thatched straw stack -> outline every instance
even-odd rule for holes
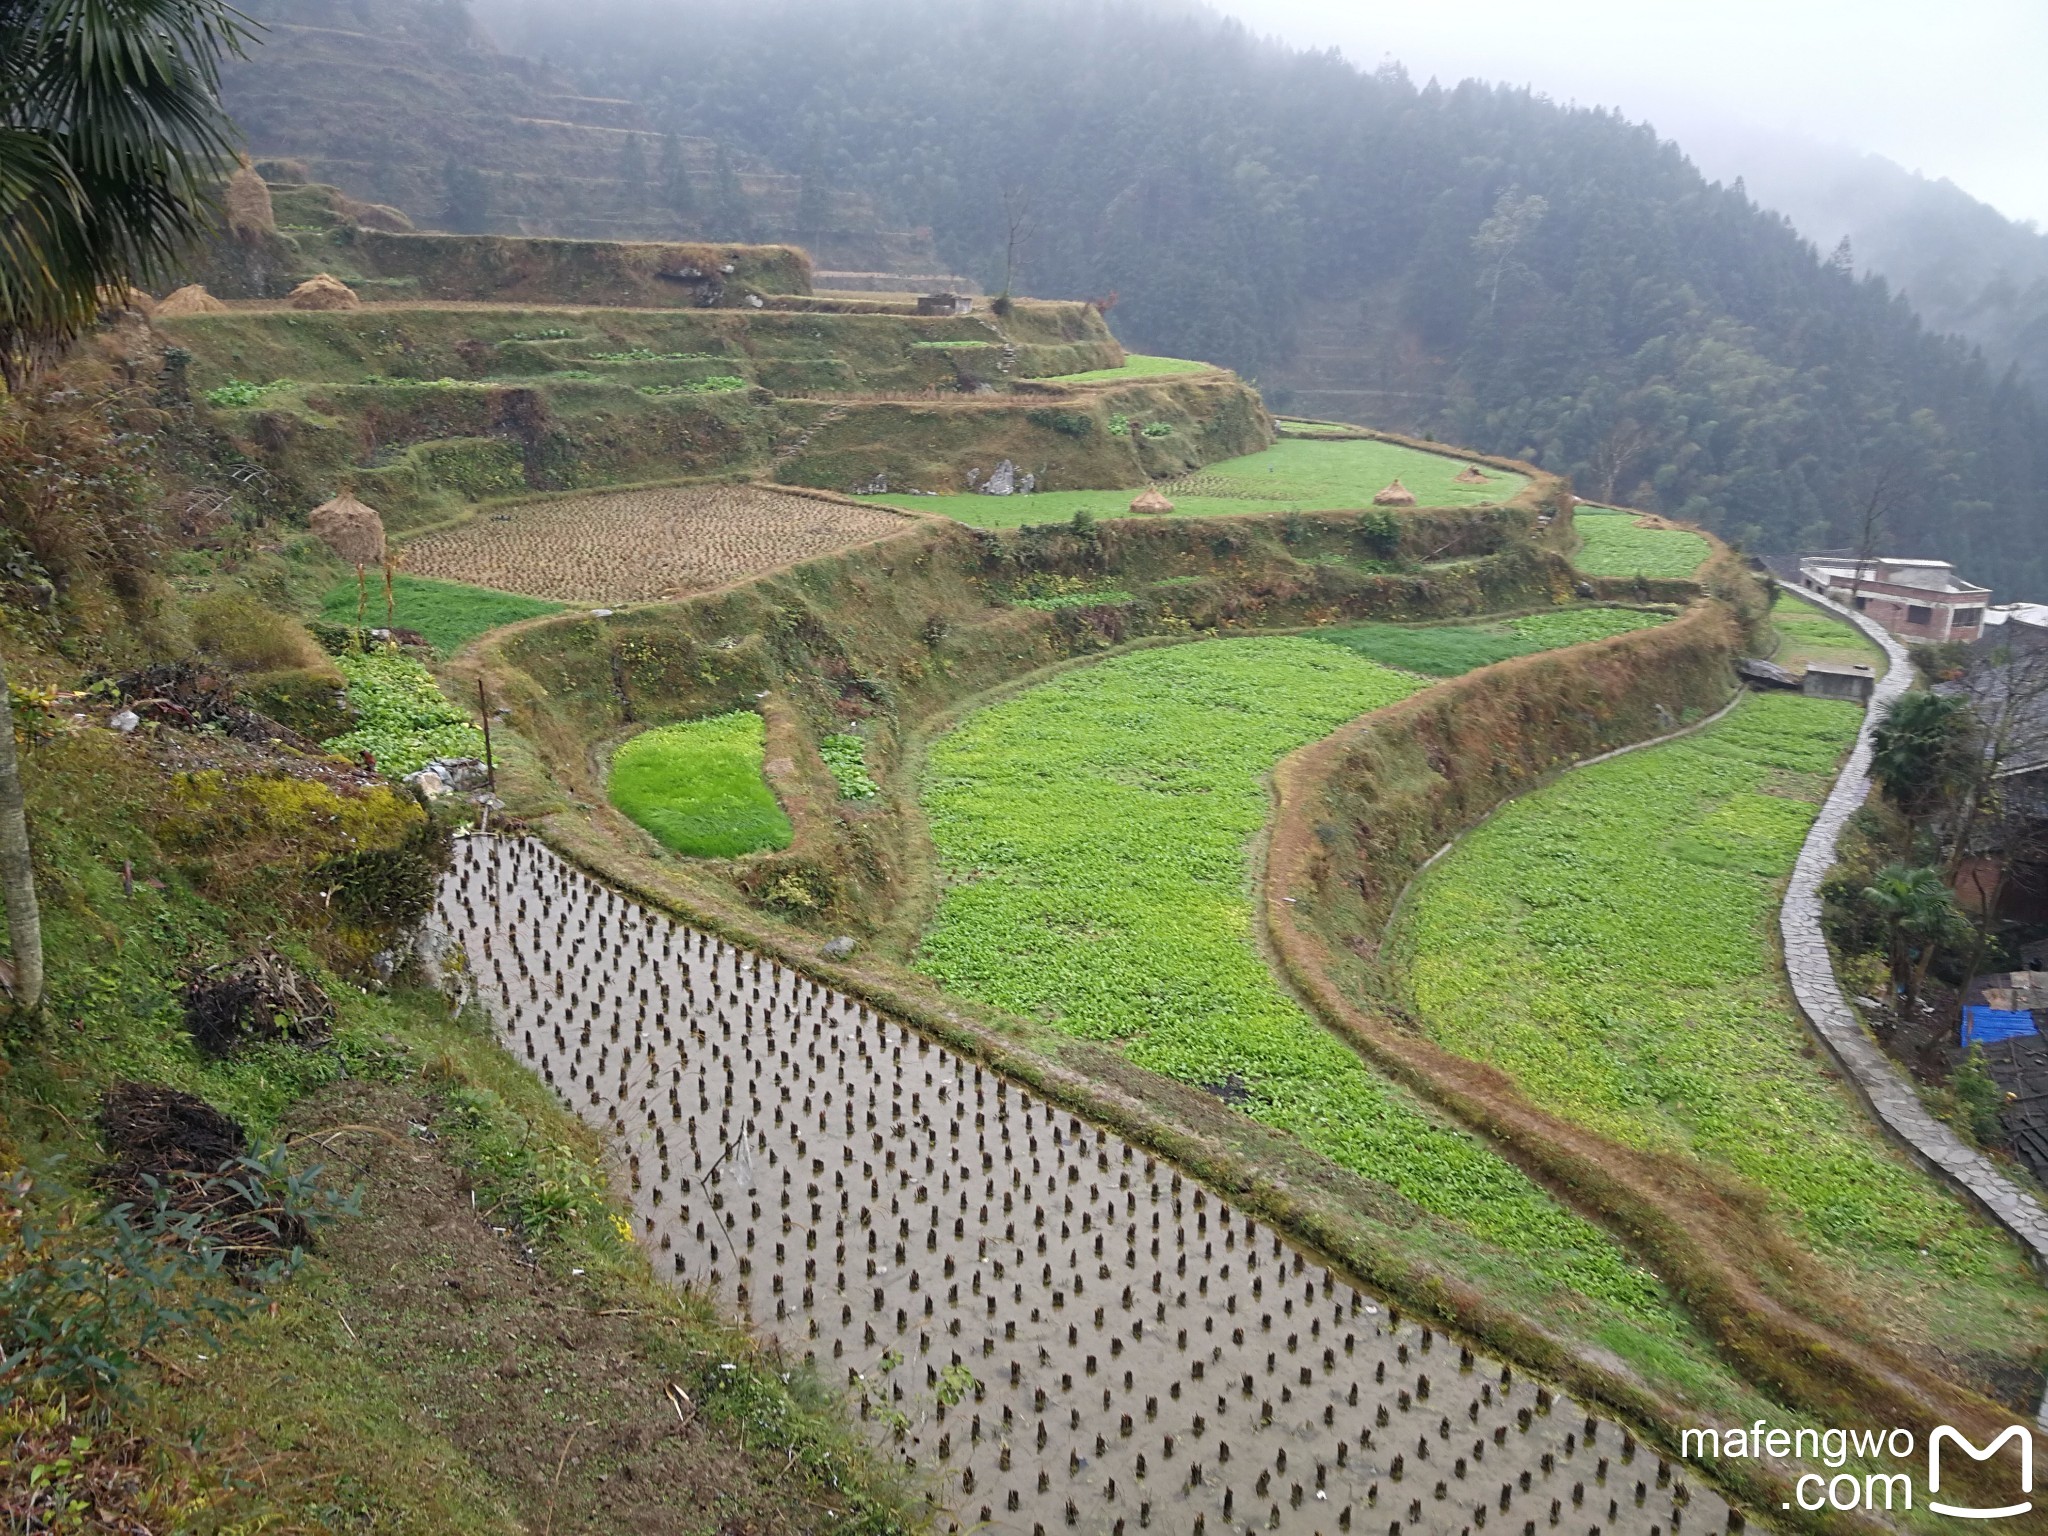
[[[1165,495],[1155,488],[1148,488],[1130,503],[1129,510],[1134,515],[1160,515],[1172,513],[1174,505]]]
[[[380,515],[372,508],[356,499],[350,491],[344,491],[312,511],[309,521],[311,532],[329,546],[339,558],[359,569],[383,563],[386,557],[386,535]]]
[[[1492,477],[1479,470],[1477,466],[1466,465],[1458,475],[1454,477],[1454,483],[1468,485],[1488,484],[1492,482]]]
[[[237,169],[228,180],[224,199],[229,230],[238,240],[253,243],[276,230],[275,215],[269,190],[264,180],[254,169],[247,156],[242,155]]]
[[[228,306],[208,292],[202,285],[192,284],[175,290],[156,304],[152,312],[154,317],[173,317],[227,312]]]
[[[1397,477],[1391,484],[1375,495],[1372,502],[1376,506],[1412,506],[1416,504],[1416,498]]]
[[[329,274],[320,273],[298,285],[288,297],[288,302],[294,309],[324,311],[355,309],[361,306],[361,302],[354,290]]]
[[[97,297],[102,313],[132,312],[146,317],[155,312],[157,302],[141,290],[126,284],[111,284],[100,287]]]
[[[366,600],[366,569],[373,565],[383,566],[388,623],[396,604],[392,588],[392,568],[383,523],[378,513],[345,490],[310,513],[309,530],[331,548],[341,559],[355,567],[358,577],[357,623],[361,623]]]

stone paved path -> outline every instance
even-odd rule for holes
[[[1799,597],[1851,621],[1886,651],[1890,669],[1877,684],[1854,750],[1813,825],[1797,861],[1781,911],[1781,930],[1791,986],[1801,1009],[1871,1109],[1919,1161],[1960,1188],[2019,1240],[2038,1267],[2048,1268],[2048,1210],[1926,1110],[1913,1087],[1869,1035],[1841,991],[1822,931],[1819,886],[1834,862],[1841,828],[1868,796],[1872,731],[1891,703],[1911,685],[1911,664],[1903,647],[1874,621],[1818,594],[1800,592]]]

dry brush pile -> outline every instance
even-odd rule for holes
[[[885,509],[783,494],[742,484],[666,488],[570,498],[515,507],[421,539],[408,547],[406,563],[411,573],[562,601],[626,603],[671,598],[715,588],[742,577],[902,530],[906,518]]]

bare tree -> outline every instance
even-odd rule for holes
[[[1597,500],[1606,504],[1615,504],[1623,478],[1629,469],[1655,442],[1655,432],[1632,417],[1624,417],[1616,422],[1590,456],[1589,462],[1598,490]]]
[[[17,1008],[34,1011],[42,1000],[44,976],[39,907],[25,817],[25,801],[18,767],[9,690],[4,671],[0,671],[0,896],[4,902],[14,963],[13,997]]]
[[[1004,187],[1001,194],[1004,229],[1004,271],[1000,297],[1006,304],[1013,295],[1017,262],[1020,254],[1028,244],[1035,229],[1032,198],[1029,189],[1021,185],[1011,184]]]
[[[1497,306],[1502,287],[1512,278],[1533,276],[1533,272],[1521,258],[1521,252],[1548,212],[1547,200],[1538,195],[1521,196],[1518,188],[1511,188],[1499,195],[1491,215],[1480,226],[1470,244],[1482,263],[1479,286],[1487,292],[1489,313]]]
[[[1847,495],[1847,508],[1855,534],[1855,567],[1850,590],[1850,606],[1856,607],[1866,575],[1883,540],[1893,532],[1899,515],[1921,497],[1929,481],[1935,449],[1925,434],[1940,430],[1918,416],[1884,450],[1865,460],[1852,480]]]

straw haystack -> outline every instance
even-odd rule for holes
[[[229,230],[238,240],[253,243],[277,230],[271,197],[266,182],[254,169],[247,156],[242,155],[237,169],[228,179],[224,199]]]
[[[102,313],[132,312],[147,317],[156,311],[156,301],[139,289],[127,284],[103,285],[98,291],[97,298]]]
[[[288,302],[294,309],[322,311],[355,309],[361,306],[361,302],[354,290],[329,274],[320,273],[298,285],[288,297]]]
[[[1156,488],[1148,488],[1132,501],[1129,508],[1130,512],[1136,515],[1159,515],[1171,513],[1174,509],[1174,504]]]
[[[1479,470],[1476,466],[1468,465],[1453,479],[1453,484],[1472,485],[1491,484],[1493,478]]]
[[[228,312],[228,305],[212,295],[202,285],[192,284],[174,290],[155,305],[151,315],[155,317],[173,317]]]
[[[391,567],[384,527],[379,514],[345,490],[311,512],[309,519],[310,531],[357,571],[359,592],[357,620],[361,623],[366,595],[366,569],[374,564],[384,569],[388,611],[392,606]]]
[[[1374,506],[1412,506],[1416,504],[1416,497],[1402,484],[1401,479],[1397,478],[1373,497]]]

